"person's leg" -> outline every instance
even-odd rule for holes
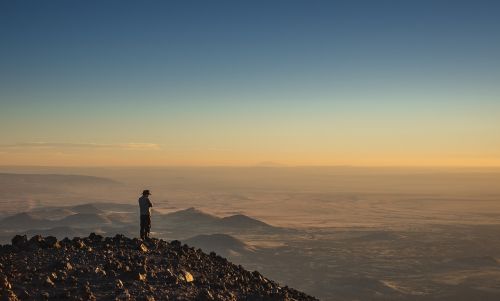
[[[151,225],[151,216],[149,215],[148,216],[147,214],[146,219],[145,235],[148,239],[150,235]]]
[[[145,220],[144,215],[140,215],[140,235],[141,239],[144,239],[145,237],[145,229],[146,231],[145,227],[146,226],[145,224]]]

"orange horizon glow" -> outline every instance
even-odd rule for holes
[[[274,152],[258,153],[217,150],[204,152],[200,151],[166,151],[159,149],[157,150],[104,150],[57,152],[35,151],[35,150],[12,153],[0,153],[0,165],[7,166],[71,166],[80,167],[103,166],[142,166],[146,167],[163,166],[280,166],[288,167],[297,166],[355,166],[378,167],[500,167],[500,158],[492,156],[452,155],[428,154],[414,154],[413,156],[398,154],[363,155],[335,153],[296,153]]]

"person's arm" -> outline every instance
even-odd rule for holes
[[[149,206],[149,207],[153,207],[153,206],[150,200],[148,198]]]

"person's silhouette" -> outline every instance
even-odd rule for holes
[[[151,195],[150,191],[148,190],[144,190],[141,197],[138,199],[140,210],[140,235],[141,239],[145,239],[149,238],[150,231],[151,227],[151,210],[152,204],[150,200],[149,199],[149,195]]]

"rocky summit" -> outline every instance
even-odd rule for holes
[[[0,246],[0,300],[196,300],[318,300],[306,294],[279,284],[264,277],[258,271],[250,272],[213,253],[208,254],[177,241],[169,242],[153,238],[145,241],[136,238],[131,239],[121,235],[106,238],[92,233],[89,237],[58,240],[54,237],[33,236],[29,241],[26,236],[15,236],[12,240],[12,244]]]

